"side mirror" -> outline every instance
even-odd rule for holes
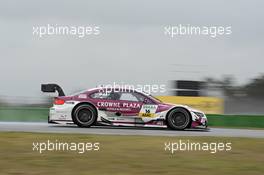
[[[144,98],[143,102],[144,104],[148,104],[149,102],[150,101],[146,98]]]

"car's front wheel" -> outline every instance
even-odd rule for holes
[[[189,113],[186,109],[180,108],[176,108],[169,112],[169,113],[167,117],[167,125],[170,129],[179,130],[183,130],[185,129],[190,125],[191,121],[191,117]]]
[[[83,104],[81,105],[80,105],[74,110],[72,118],[74,123],[78,125],[80,127],[89,127],[93,125],[96,121],[97,117],[96,111],[93,106],[92,106],[88,104]]]

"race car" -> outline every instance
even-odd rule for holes
[[[42,84],[41,87],[42,92],[58,92],[58,96],[54,98],[53,106],[50,109],[48,119],[48,123],[66,124],[70,123],[78,125],[80,127],[90,127],[94,125],[121,126],[146,127],[167,127],[174,130],[183,130],[187,128],[207,128],[207,116],[202,112],[184,105],[180,105],[164,103],[152,95],[134,90],[128,89],[115,89],[103,87],[100,87],[83,91],[72,95],[66,96],[60,86],[56,84]]]

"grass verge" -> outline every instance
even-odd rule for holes
[[[216,126],[217,127],[224,127],[243,128],[264,128],[264,116],[258,115],[207,115],[209,123],[209,126],[212,127]]]
[[[73,174],[77,174],[81,175],[88,174],[97,175],[112,174],[119,175],[162,174],[173,175],[177,174],[186,175],[192,174],[201,175],[205,175],[209,174],[220,175],[226,174],[241,175],[248,174],[253,175],[264,174],[263,162],[264,158],[264,152],[263,147],[264,143],[264,139],[236,138],[208,137],[170,137],[136,136],[112,136],[94,135],[72,134],[50,134],[28,133],[16,133],[0,132],[0,163],[1,167],[0,174],[62,174],[66,175]],[[45,152],[41,154],[36,151],[32,151],[32,142],[46,142],[47,140],[65,142],[100,142],[100,150],[80,154],[76,152],[56,151]],[[180,140],[190,140],[190,142],[232,142],[232,150],[224,153],[224,151],[213,154],[207,151],[179,151],[173,154],[164,151],[164,142],[176,142]]]

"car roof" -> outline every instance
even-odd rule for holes
[[[125,88],[120,88],[122,89],[118,88],[114,88],[102,87],[95,87],[97,88],[93,88],[80,91],[73,94],[73,95],[77,95],[83,93],[95,92],[101,90],[101,91],[105,91],[108,90],[106,91],[115,90],[117,93],[118,91],[123,92],[137,92],[142,94],[148,96],[149,94],[145,92],[139,91],[135,89]]]

